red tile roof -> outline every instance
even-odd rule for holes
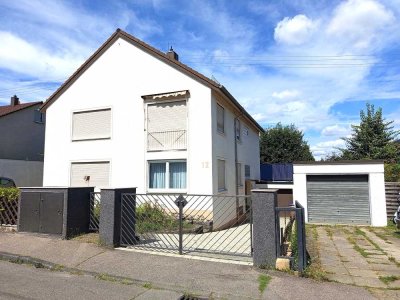
[[[26,108],[41,104],[44,103],[39,101],[40,102],[32,102],[19,104],[12,106],[13,105],[0,106],[0,117],[19,111]]]

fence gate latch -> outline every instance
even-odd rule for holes
[[[183,196],[184,195],[179,195],[177,199],[174,201],[175,203],[178,207],[182,207],[182,209],[185,205],[186,207],[187,201]]]

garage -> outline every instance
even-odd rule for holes
[[[385,192],[384,171],[384,165],[383,161],[374,161],[331,161],[309,162],[297,162],[293,164],[293,199],[299,202],[305,208],[305,221],[309,223],[328,224],[364,225],[377,226],[387,226],[387,221]]]
[[[370,225],[369,185],[368,175],[307,175],[307,193],[308,219],[310,223],[343,224]]]

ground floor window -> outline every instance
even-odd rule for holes
[[[187,168],[186,161],[149,161],[149,189],[186,189],[187,185]]]
[[[225,161],[223,160],[218,159],[218,191],[222,191],[226,190],[225,175]]]

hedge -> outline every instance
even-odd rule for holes
[[[17,201],[20,193],[18,188],[0,188],[0,199],[2,199],[11,202]]]

